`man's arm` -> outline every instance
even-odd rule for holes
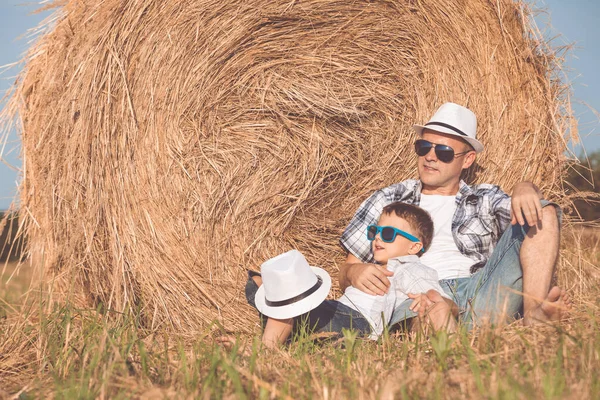
[[[367,264],[363,263],[356,257],[349,252],[346,261],[340,268],[339,277],[340,289],[345,290],[348,286],[352,286],[370,295],[383,295],[388,291],[390,284],[389,277],[393,276],[393,272],[387,270],[384,266],[373,264]]]
[[[521,225],[525,225],[526,222],[529,226],[535,226],[540,220],[541,222],[542,212],[541,200],[543,197],[541,191],[532,182],[522,182],[515,185],[513,191],[511,198],[511,224],[519,223]]]

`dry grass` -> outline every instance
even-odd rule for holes
[[[49,293],[61,303],[66,297],[80,306],[124,311],[130,308],[139,310],[145,327],[200,333],[215,319],[232,331],[247,332],[252,319],[243,294],[244,271],[289,248],[301,249],[312,265],[321,265],[334,275],[344,255],[338,244],[339,235],[362,200],[376,189],[415,175],[411,123],[426,121],[434,109],[446,100],[466,104],[478,114],[480,135],[487,148],[469,178],[473,182],[495,182],[509,192],[516,181],[533,180],[552,200],[570,206],[561,180],[567,165],[564,155],[566,141],[576,134],[566,86],[560,79],[560,52],[547,46],[533,27],[527,6],[507,0],[495,1],[440,0],[423,2],[379,1],[364,2],[268,0],[184,1],[61,0],[53,25],[31,50],[3,115],[6,122],[17,115],[23,142],[23,178],[20,190],[21,216],[33,263],[44,271],[36,274],[52,284]]]
[[[557,279],[574,293],[576,309],[571,320],[559,327],[524,328],[520,324],[434,339],[386,337],[379,343],[357,341],[348,335],[341,345],[319,345],[302,338],[287,351],[238,357],[213,345],[213,334],[236,331],[247,344],[255,338],[256,319],[243,297],[244,270],[286,249],[299,248],[311,262],[335,274],[344,255],[336,241],[360,202],[373,190],[415,175],[411,123],[424,121],[445,100],[465,104],[477,113],[481,138],[487,149],[468,178],[471,182],[494,182],[508,192],[517,181],[532,180],[551,199],[568,208],[573,198],[564,187],[566,141],[577,138],[566,85],[560,78],[561,52],[543,42],[525,5],[507,0],[370,1],[162,0],[60,0],[53,24],[32,49],[1,118],[7,128],[16,121],[23,140],[23,179],[20,189],[21,233],[27,234],[32,268],[23,264],[18,275],[36,276],[36,282],[23,297],[2,283],[0,334],[0,397],[207,397],[390,398],[395,397],[598,398],[600,390],[595,374],[600,366],[598,236],[566,226]]]
[[[102,313],[65,304],[46,314],[39,312],[43,305],[23,309],[18,313],[10,313],[0,326],[0,375],[2,379],[0,398],[75,398],[285,398],[328,399],[345,398],[368,399],[413,398],[501,398],[592,399],[600,397],[600,384],[596,376],[600,363],[600,269],[596,261],[600,258],[600,233],[578,230],[565,235],[564,248],[580,250],[564,253],[559,270],[560,280],[575,282],[573,266],[577,264],[586,289],[576,296],[575,310],[567,321],[557,326],[523,327],[519,321],[507,327],[479,329],[469,334],[462,332],[450,337],[439,335],[431,338],[395,336],[385,337],[378,343],[356,339],[349,335],[336,343],[317,343],[302,337],[288,348],[274,352],[260,350],[257,336],[241,335],[239,345],[249,347],[249,355],[243,356],[222,349],[214,344],[210,328],[193,338],[150,331],[140,325],[135,312],[117,322]]]

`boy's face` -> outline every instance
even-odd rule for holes
[[[400,235],[396,235],[394,242],[390,243],[386,243],[381,238],[379,233],[371,243],[375,260],[381,264],[386,264],[390,258],[416,254],[423,248],[421,243],[412,242],[406,238]],[[390,226],[404,231],[416,236],[416,232],[411,227],[406,220],[402,219],[393,213],[391,214],[382,214],[378,222],[378,226]]]

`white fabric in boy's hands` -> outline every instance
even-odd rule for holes
[[[398,292],[398,296],[413,294],[425,293],[432,289],[436,290],[442,297],[450,298],[444,291],[439,283],[439,279],[437,271],[420,263],[417,268],[406,268],[396,259],[392,259],[388,261],[388,269],[394,272],[392,279],[395,284],[395,288]]]
[[[387,269],[395,273],[390,279],[391,284],[388,293],[385,297],[383,304],[384,309],[382,313],[383,317],[374,321],[376,325],[373,330],[371,337],[375,339],[374,335],[377,331],[377,336],[381,335],[384,328],[390,321],[395,308],[408,299],[408,294],[414,294],[425,293],[431,289],[435,290],[443,297],[450,299],[439,284],[438,275],[435,270],[422,264],[417,256],[406,256],[388,259]]]
[[[391,284],[387,293],[383,296],[371,295],[365,293],[356,288],[351,286],[346,289],[344,295],[337,301],[359,312],[367,319],[372,328],[371,339],[376,340],[383,332],[384,327],[390,322],[394,309],[408,298],[408,293],[425,293],[431,289],[438,291],[442,296],[449,298],[439,284],[437,272],[421,263],[416,254],[389,259],[387,269],[395,273],[390,279]]]

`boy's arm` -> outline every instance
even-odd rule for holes
[[[293,319],[285,319],[281,320],[272,318],[268,318],[263,334],[262,339],[263,344],[267,347],[273,349],[284,343],[287,339],[291,333],[293,326]]]

